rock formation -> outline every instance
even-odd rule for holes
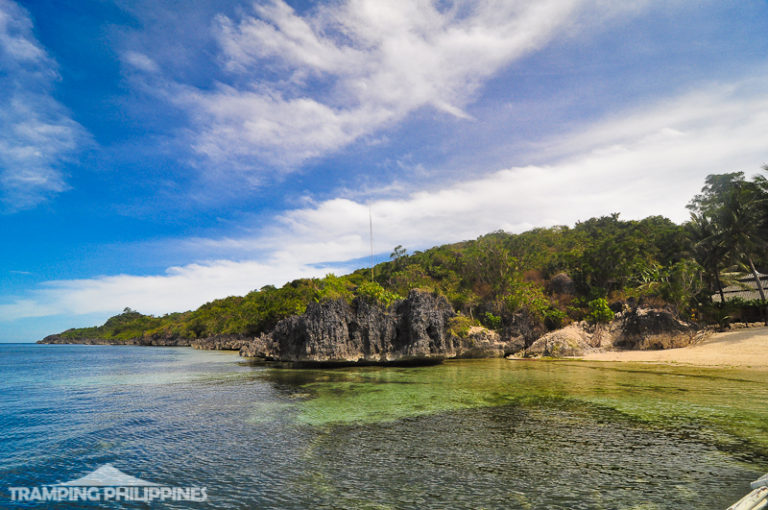
[[[531,356],[566,357],[580,356],[589,351],[596,350],[592,347],[594,332],[594,328],[590,328],[587,324],[583,322],[573,324],[569,325],[564,328],[547,333],[534,342],[526,351],[526,355]]]
[[[308,306],[305,314],[287,318],[279,322],[272,331],[245,344],[241,349],[241,355],[272,360],[315,363],[320,362],[342,363],[347,362],[378,363],[434,361],[456,356],[461,340],[448,334],[448,320],[455,315],[449,303],[444,297],[413,289],[407,298],[386,309],[357,298],[351,305],[341,300],[313,303]]]
[[[470,328],[467,337],[459,340],[456,355],[457,358],[486,358],[503,357],[510,354],[518,352],[524,348],[524,341],[522,337],[512,337],[505,341],[502,340],[499,334],[494,331],[481,327],[475,326]]]
[[[597,349],[660,349],[687,346],[696,340],[697,328],[667,310],[635,307],[616,314],[616,318],[608,324],[594,325],[582,321],[548,333],[542,325],[523,312],[515,314],[502,335],[477,325],[454,335],[450,322],[456,315],[446,297],[419,290],[412,290],[407,297],[386,308],[359,298],[350,304],[341,299],[309,304],[304,314],[283,319],[269,332],[254,338],[220,335],[197,339],[157,336],[147,336],[122,340],[97,338],[71,338],[60,335],[50,335],[39,343],[60,344],[183,346],[212,350],[238,350],[242,356],[271,360],[314,364],[363,363],[371,364],[436,362],[448,358],[478,358],[501,357],[522,352],[527,356],[576,357]],[[559,291],[568,290],[567,276],[562,275]]]
[[[569,275],[565,273],[559,273],[551,278],[547,286],[548,292],[556,294],[567,295],[576,295],[576,285]]]
[[[621,328],[619,333],[613,342],[614,346],[625,349],[651,350],[683,347],[691,344],[698,330],[695,326],[683,321],[675,314],[667,310],[638,307],[625,312],[620,316]]]
[[[700,335],[699,329],[694,325],[683,321],[670,311],[645,307],[636,307],[617,314],[615,319],[608,324],[595,325],[582,321],[548,333],[537,339],[524,353],[529,356],[578,357],[590,351],[612,349],[652,350],[685,347],[695,342]]]
[[[196,349],[207,350],[240,350],[244,344],[249,340],[242,337],[231,335],[216,335],[209,337],[190,341],[190,346]]]

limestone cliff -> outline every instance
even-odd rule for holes
[[[455,315],[453,309],[444,297],[413,289],[407,298],[386,309],[357,299],[351,305],[341,300],[309,304],[305,314],[288,318],[279,322],[272,331],[245,344],[240,351],[243,356],[264,358],[270,360],[301,362],[358,362],[383,363],[417,361],[436,361],[457,355],[461,350],[461,340],[448,333],[448,320]]]
[[[155,336],[148,336],[123,340],[92,338],[70,338],[57,335],[46,337],[41,343],[63,344],[67,343],[114,345],[189,346],[198,349],[221,350],[239,350],[241,356],[270,360],[305,363],[427,363],[449,358],[480,358],[497,357],[524,352],[528,356],[580,356],[589,351],[611,349],[655,349],[685,346],[696,340],[697,328],[665,310],[638,307],[620,312],[609,325],[590,325],[585,322],[575,323],[559,330],[547,332],[521,314],[514,316],[511,327],[500,334],[475,325],[464,332],[452,333],[451,321],[456,315],[446,297],[419,290],[412,290],[407,297],[386,308],[358,298],[350,304],[343,300],[310,303],[304,314],[283,319],[270,331],[255,338],[221,335],[197,339]]]

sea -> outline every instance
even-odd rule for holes
[[[456,360],[429,367],[362,367],[301,369],[246,361],[235,353],[162,347],[0,344],[0,508],[450,509],[660,509],[674,508],[725,509],[748,492],[750,482],[768,471],[768,374],[765,370],[568,361]]]

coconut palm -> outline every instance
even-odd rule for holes
[[[743,172],[732,173],[708,176],[701,194],[695,197],[688,207],[701,217],[699,227],[712,229],[713,234],[704,238],[722,243],[727,251],[727,257],[737,263],[742,263],[747,266],[755,279],[761,300],[765,301],[765,291],[754,261],[756,255],[762,253],[766,246],[766,229],[768,225],[766,214],[766,193],[763,187],[765,179],[757,178],[752,181],[745,180]],[[764,312],[764,320],[768,326],[768,314]],[[710,248],[716,246],[711,243]]]
[[[717,225],[708,217],[703,214],[692,213],[691,218],[686,227],[694,242],[692,251],[694,258],[705,270],[711,277],[720,296],[721,305],[725,302],[721,277],[721,269],[727,258],[729,251],[722,234]]]
[[[717,220],[735,259],[746,263],[755,279],[761,300],[766,301],[765,292],[754,262],[754,256],[767,246],[762,234],[764,226],[763,201],[765,200],[754,183],[739,181],[733,187],[724,197],[723,205],[718,212]]]

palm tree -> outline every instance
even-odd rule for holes
[[[761,239],[768,239],[768,176],[764,175],[759,175],[754,178],[754,183],[756,186],[759,197],[759,204],[762,210],[762,218]],[[762,170],[768,174],[768,165],[763,165]]]
[[[765,292],[753,259],[753,255],[766,245],[762,232],[764,219],[762,208],[764,199],[759,192],[758,188],[752,182],[738,182],[725,196],[723,206],[720,210],[717,218],[726,240],[733,254],[737,260],[746,262],[756,282],[761,300],[766,301]]]
[[[764,249],[767,243],[765,234],[768,227],[766,181],[762,176],[748,182],[744,177],[743,171],[732,173],[708,176],[701,194],[696,196],[688,206],[694,213],[693,228],[701,232],[702,249],[713,249],[712,258],[718,258],[707,267],[712,267],[712,263],[722,264],[727,256],[736,262],[742,262],[747,266],[754,277],[761,300],[765,302],[765,292],[753,258]],[[768,326],[768,313],[764,309],[763,316]],[[726,251],[721,253],[720,246]]]
[[[693,257],[713,278],[717,290],[720,296],[721,307],[725,300],[723,290],[723,286],[720,275],[722,266],[728,254],[728,248],[725,243],[723,236],[713,221],[703,214],[691,213],[691,218],[686,226],[694,242],[693,247]]]

